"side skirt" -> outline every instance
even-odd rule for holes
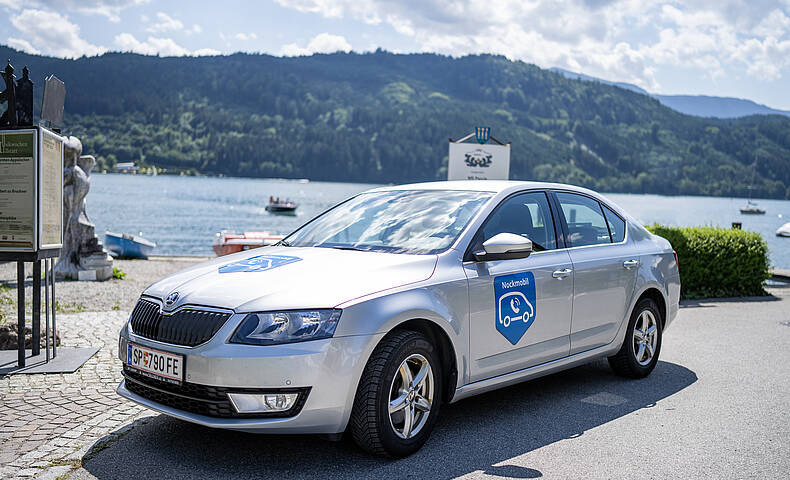
[[[587,363],[594,359],[614,355],[620,348],[619,343],[613,342],[607,345],[559,359],[483,380],[471,383],[456,389],[455,394],[450,403],[452,403],[471,396],[540,377],[563,370]]]

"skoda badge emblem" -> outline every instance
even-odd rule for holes
[[[166,297],[165,302],[166,305],[169,306],[173,305],[178,299],[179,298],[179,294],[178,292],[174,292],[172,293]]]

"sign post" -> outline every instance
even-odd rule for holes
[[[49,362],[49,312],[52,311],[52,321],[53,359],[56,354],[55,342],[56,332],[52,259],[60,254],[63,240],[63,141],[61,136],[40,126],[6,130],[0,130],[0,260],[17,261],[18,313],[18,366],[25,367],[25,275],[24,262],[33,262],[32,356],[40,355],[41,271],[41,261],[45,260],[46,313],[46,357]]]
[[[474,132],[457,141],[449,140],[448,166],[448,180],[509,180],[510,151],[510,143],[505,144],[490,136],[491,129],[487,127],[477,127]],[[473,138],[478,143],[466,143]]]

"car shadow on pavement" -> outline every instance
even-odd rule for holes
[[[432,436],[421,451],[405,459],[387,460],[365,454],[350,441],[332,442],[314,436],[258,435],[211,429],[159,415],[84,460],[83,470],[75,477],[104,479],[127,478],[207,479],[214,478],[406,478],[452,478],[473,472],[481,472],[507,478],[539,478],[545,473],[536,469],[511,465],[497,465],[560,440],[582,436],[584,432],[644,408],[655,407],[658,402],[686,388],[697,380],[696,374],[683,366],[660,361],[651,376],[640,380],[627,380],[613,375],[604,360],[538,379],[466,399],[455,404],[442,406],[440,419]]]

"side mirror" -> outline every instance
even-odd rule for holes
[[[533,248],[532,241],[523,236],[511,233],[499,233],[483,243],[484,250],[472,253],[477,261],[486,261],[525,258],[532,254]]]

